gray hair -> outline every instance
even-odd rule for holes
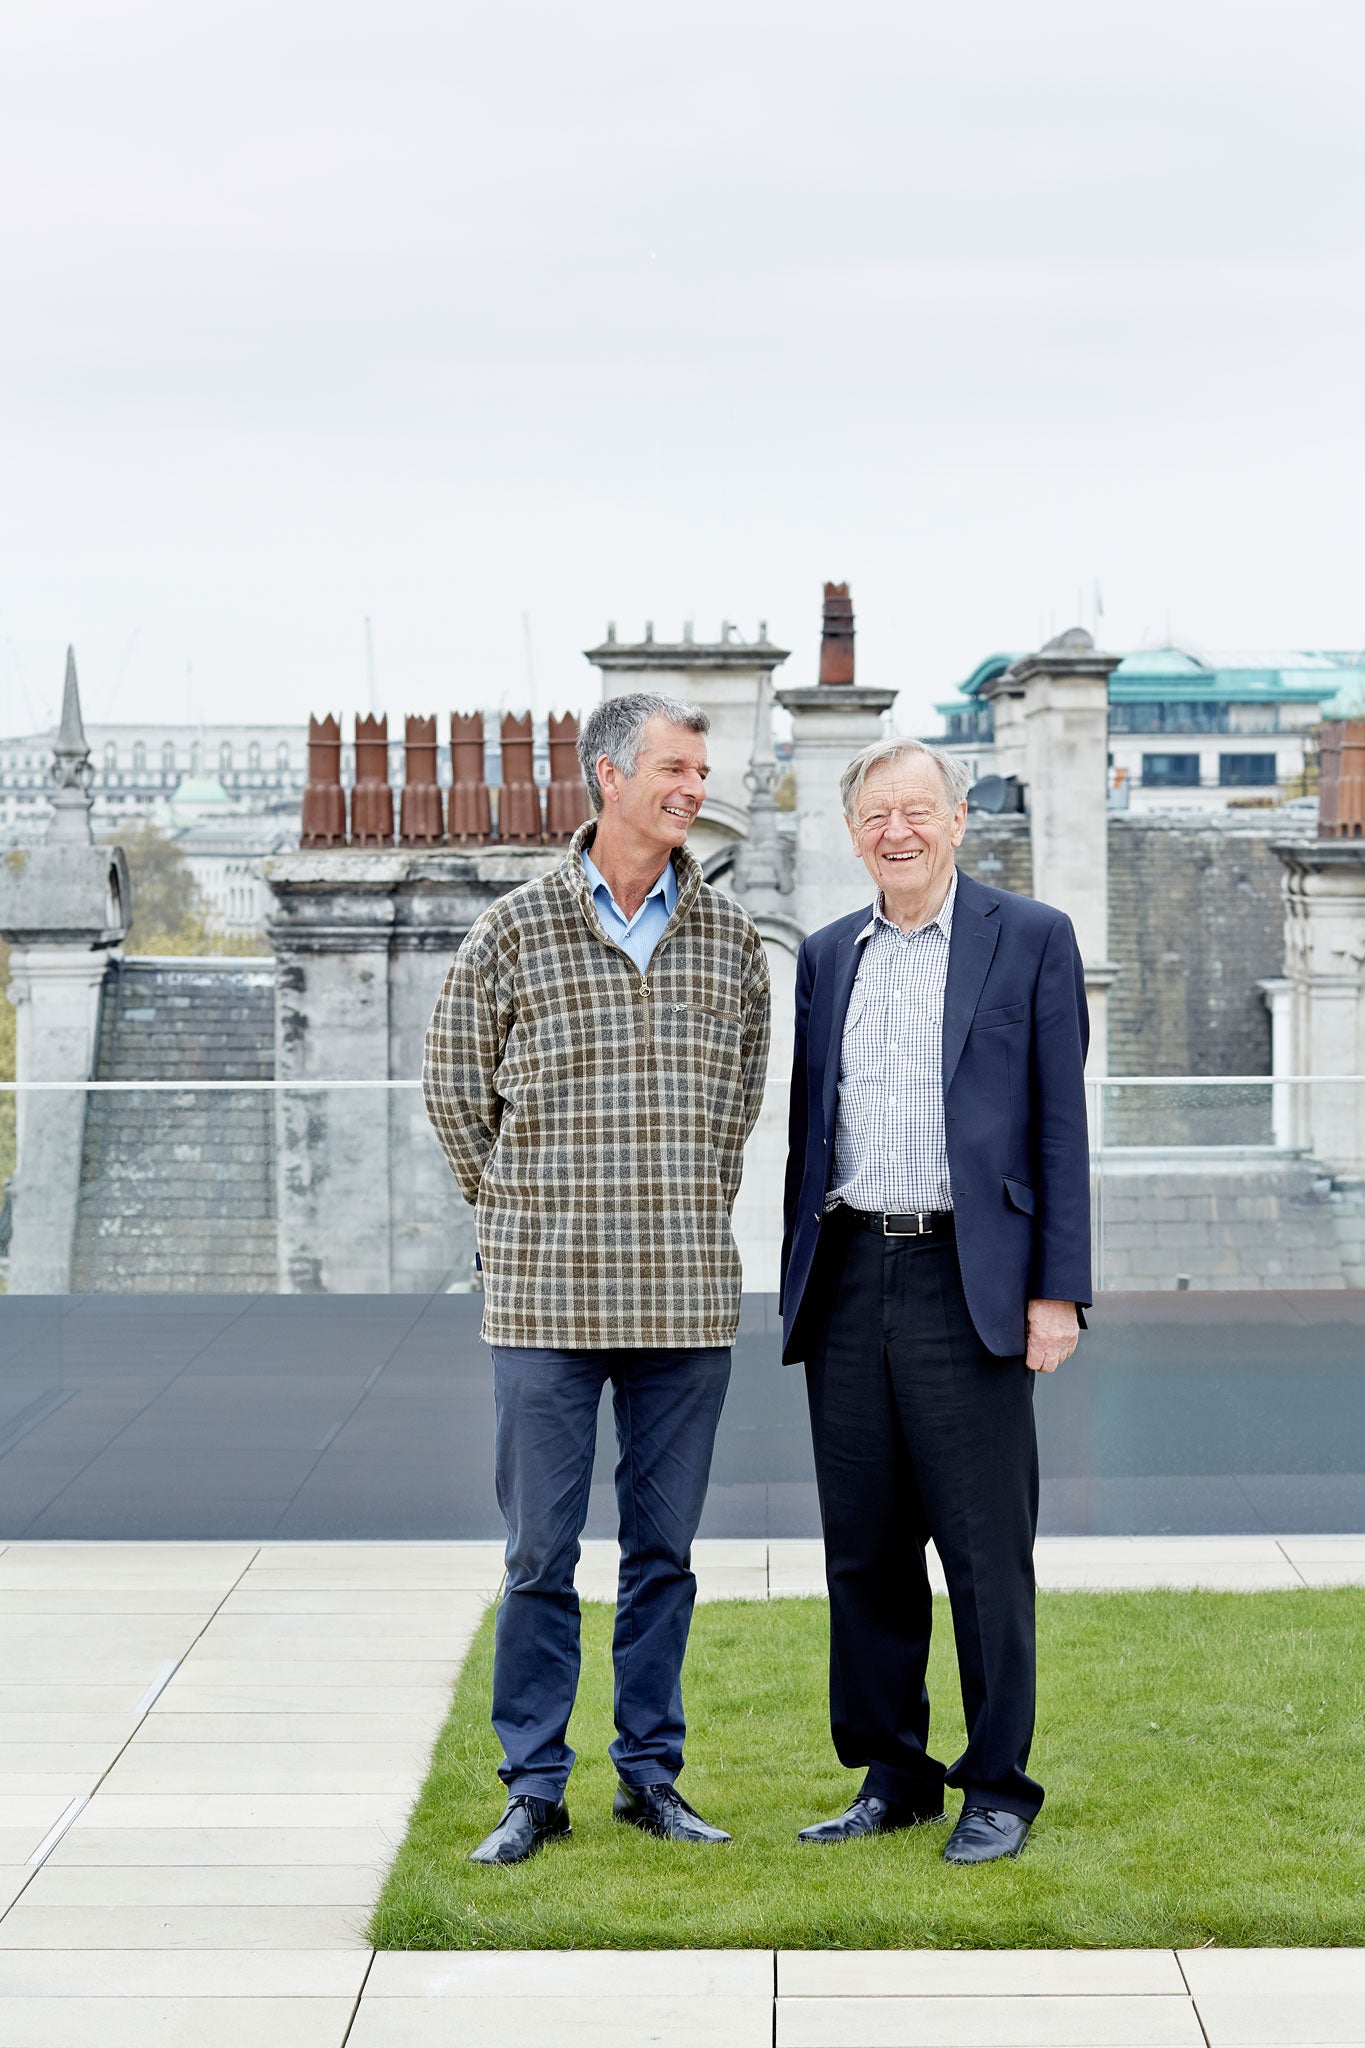
[[[850,820],[854,818],[858,800],[868,775],[876,768],[893,765],[905,758],[927,759],[937,768],[942,779],[950,808],[954,809],[966,798],[972,780],[966,765],[961,759],[922,741],[902,737],[877,742],[864,749],[849,762],[841,777],[840,790],[844,813]]]
[[[608,698],[590,712],[581,729],[577,749],[583,777],[595,813],[603,809],[603,799],[596,771],[597,761],[604,755],[627,778],[635,773],[642,745],[644,729],[650,718],[658,717],[677,728],[699,734],[708,733],[711,722],[705,710],[677,698],[650,692],[636,692]]]

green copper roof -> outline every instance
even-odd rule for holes
[[[1175,647],[1139,650],[1124,657],[1108,679],[1111,702],[1322,702],[1365,671],[1365,654],[1359,651],[1221,652],[1201,657]],[[958,688],[958,697],[936,708],[945,713],[961,709],[961,698],[977,698],[986,684],[1001,674],[1019,656],[1000,653],[984,659]]]

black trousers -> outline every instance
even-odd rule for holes
[[[952,1234],[890,1239],[840,1220],[837,1210],[824,1222],[805,1312],[808,1391],[830,1596],[832,1734],[842,1764],[865,1768],[864,1792],[936,1814],[946,1783],[976,1802],[1031,1818],[1042,1804],[1043,1790],[1026,1772],[1034,1724],[1036,1681],[1033,1551],[1039,1494],[1032,1375],[1020,1357],[1000,1358],[985,1350],[969,1317]],[[928,1753],[930,1705],[925,1681],[933,1611],[924,1549],[932,1536],[949,1588],[967,1736],[965,1752],[947,1769]]]

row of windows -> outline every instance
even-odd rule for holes
[[[234,766],[233,745],[225,740],[218,746],[217,763],[220,773],[232,773]],[[136,741],[131,748],[132,772],[144,772],[147,767],[147,749],[144,742]],[[106,775],[118,769],[118,751],[115,742],[106,742],[103,749],[103,764]],[[162,771],[173,772],[177,766],[174,742],[166,741],[160,751]],[[193,775],[201,774],[203,766],[203,751],[198,741],[191,743],[189,750],[189,772]],[[260,770],[262,766],[262,748],[258,742],[250,742],[247,748],[246,766],[248,770]],[[275,766],[286,771],[290,766],[290,749],[287,742],[279,742],[275,752]]]
[[[1200,757],[1195,751],[1171,754],[1142,754],[1142,786],[1152,788],[1198,788],[1200,784]],[[1219,785],[1223,787],[1273,787],[1276,782],[1276,761],[1273,752],[1255,753],[1226,753],[1219,756]]]
[[[1114,734],[1208,735],[1297,732],[1316,722],[1319,706],[1309,703],[1109,703],[1108,730]],[[994,739],[993,706],[985,704],[947,713],[947,739],[957,743],[988,744]]]
[[[1254,702],[1211,702],[1157,703],[1111,703],[1109,709],[1109,729],[1112,733],[1201,735],[1242,734],[1301,731],[1318,716],[1317,705]]]

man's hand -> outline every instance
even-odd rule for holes
[[[1029,1370],[1051,1373],[1074,1352],[1078,1341],[1079,1327],[1075,1306],[1072,1302],[1040,1299],[1029,1301],[1027,1315],[1028,1329],[1026,1363]]]

